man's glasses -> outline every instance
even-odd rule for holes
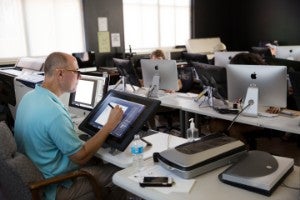
[[[77,73],[77,78],[79,78],[81,74],[82,73],[78,70],[66,69],[60,69],[62,70],[69,71],[75,73]]]

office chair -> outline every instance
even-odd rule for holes
[[[116,67],[120,75],[125,77],[126,78],[127,78],[129,84],[134,85],[140,87],[141,87],[141,85],[138,78],[136,71],[134,69],[130,60],[117,58],[113,58],[114,67]]]
[[[96,180],[92,175],[87,172],[79,170],[71,172],[48,179],[44,179],[41,173],[33,163],[30,159],[23,154],[17,151],[17,147],[12,133],[4,121],[0,121],[0,126],[0,184],[1,190],[6,199],[21,199],[27,200],[31,199],[35,200],[37,199],[41,199],[42,193],[43,188],[52,184],[56,184],[61,182],[79,177],[83,177],[87,178],[93,187],[94,195],[99,199],[101,198],[100,193],[100,188],[101,188]]]

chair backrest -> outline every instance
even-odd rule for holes
[[[0,121],[0,155],[7,165],[9,166],[20,176],[24,183],[28,184],[26,183],[42,180],[43,178],[42,174],[40,172],[30,159],[23,154],[19,152],[17,152],[17,146],[12,133],[4,121]]]
[[[3,198],[8,200],[12,199],[25,200],[32,200],[31,193],[28,187],[24,182],[18,173],[0,156],[0,184],[1,192],[3,196],[1,199]]]

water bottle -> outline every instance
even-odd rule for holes
[[[131,152],[133,159],[133,166],[136,170],[137,171],[141,170],[141,169],[143,166],[143,153],[144,149],[143,142],[141,140],[139,135],[138,134],[134,136],[134,139],[131,146]]]

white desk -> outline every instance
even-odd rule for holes
[[[153,144],[151,145],[153,146],[146,146],[144,150],[144,160],[151,158],[154,152],[161,152],[170,148],[177,146],[186,142],[187,140],[184,138],[182,138],[168,134],[159,132],[159,133],[144,137],[144,139]],[[110,150],[109,148],[103,149],[105,148],[100,148],[96,154],[95,156],[100,158],[105,161],[113,164],[119,167],[124,168],[129,167],[132,163],[132,156],[130,150],[130,145],[131,147],[130,143],[127,148],[126,148],[124,152],[119,152],[115,155],[113,155],[109,152]]]
[[[300,116],[294,117],[290,117],[281,115],[274,117],[249,117],[241,115],[236,119],[236,122],[257,126],[276,130],[289,132],[291,133],[300,134],[300,129],[299,124],[300,120]],[[212,117],[217,118],[228,120],[232,121],[235,115],[231,114],[221,114],[204,104],[200,108],[198,102],[196,102],[191,98],[181,97],[175,93],[176,94],[171,94],[158,98],[162,101],[161,105],[170,107],[174,106],[175,108],[179,108],[184,111]]]
[[[145,199],[150,200],[217,200],[221,199],[228,200],[226,199],[247,200],[294,200],[299,199],[300,195],[299,190],[290,189],[280,185],[274,192],[270,197],[264,196],[259,194],[235,187],[225,184],[218,180],[218,175],[225,170],[229,166],[227,166],[212,171],[203,175],[196,177],[196,181],[191,189],[190,193],[180,193],[172,192],[168,194],[162,192],[150,187],[144,188],[140,187],[138,183],[129,178],[128,177],[134,174],[134,169],[131,167],[120,171],[113,175],[113,182],[120,187]],[[300,170],[298,166],[294,166],[294,170],[284,181],[285,184],[292,187],[300,187]],[[145,166],[153,166],[153,161],[149,159],[145,162]]]

